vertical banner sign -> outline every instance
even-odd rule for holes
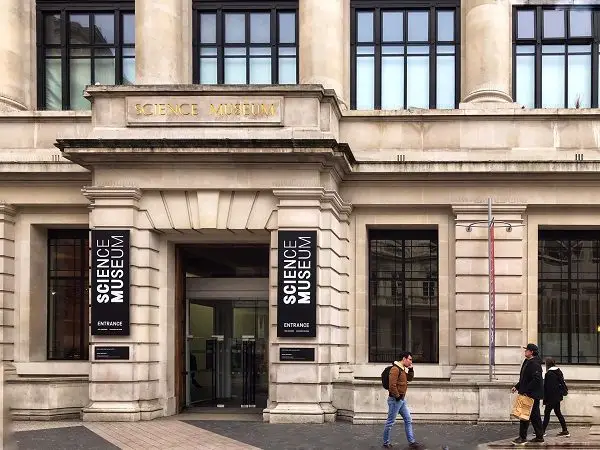
[[[101,229],[91,231],[92,242],[91,247],[92,254],[91,263],[91,319],[92,335],[126,336],[130,334],[130,279],[130,230],[107,230]]]
[[[489,370],[490,382],[493,378],[493,368],[495,365],[495,269],[494,240],[494,222],[491,211],[491,198],[488,201],[488,223],[489,227],[488,240],[489,268]]]
[[[316,294],[317,252],[317,231],[278,231],[278,275],[277,298],[277,327],[278,337],[316,337]]]

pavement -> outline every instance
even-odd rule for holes
[[[114,449],[182,449],[220,449],[303,449],[380,449],[383,424],[365,425],[355,425],[344,422],[318,425],[314,424],[271,424],[259,422],[220,420],[183,420],[166,418],[145,422],[16,422],[12,423],[18,450],[64,450],[87,449],[95,450]],[[518,424],[432,424],[414,423],[414,429],[417,439],[424,444],[426,449],[475,450],[485,447],[480,445],[514,438],[518,432]],[[408,448],[401,421],[392,429],[392,441],[398,449]]]

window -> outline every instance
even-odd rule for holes
[[[48,230],[48,360],[88,360],[89,309],[88,311],[88,285],[89,261],[88,230]]]
[[[600,23],[600,9],[573,7],[539,7],[516,9],[513,22],[514,42],[514,84],[515,101],[530,108],[588,108],[598,106],[598,41],[600,37],[600,28],[596,24]]]
[[[75,2],[46,1],[38,0],[38,105],[40,109],[53,110],[84,110],[90,108],[90,102],[83,97],[85,86],[93,84],[131,84],[135,82],[135,22],[133,10],[133,2],[90,2],[85,8],[74,6]]]
[[[600,247],[600,231],[553,231],[539,231],[538,282],[538,328],[540,349],[543,357],[554,357],[559,363],[572,364],[600,364],[599,339],[600,317],[598,313],[600,305],[600,262],[597,257]]]
[[[401,351],[406,350],[411,351],[415,362],[438,362],[439,335],[438,330],[439,315],[438,304],[438,239],[436,230],[370,230],[369,235],[369,362],[389,362],[396,359]]]
[[[410,2],[403,1],[393,2],[385,1],[385,7],[373,7],[373,1],[352,1],[351,38],[352,65],[351,72],[351,105],[353,109],[404,109],[412,107],[425,108],[456,108],[458,103],[460,66],[459,49],[460,34],[458,1],[439,0],[434,2],[421,2],[420,6],[410,7]]]
[[[251,2],[247,8],[239,9],[240,3],[229,4],[225,1],[220,3],[195,2],[194,28],[194,82],[202,84],[296,84],[298,77],[298,47],[297,1],[285,1],[275,2]]]

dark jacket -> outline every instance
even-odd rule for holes
[[[389,395],[398,400],[405,397],[408,386],[408,382],[412,381],[414,377],[414,372],[413,367],[405,370],[400,362],[395,361],[389,373]]]
[[[519,382],[514,386],[520,394],[536,399],[542,399],[544,395],[544,391],[542,373],[542,366],[540,356],[535,356],[530,359],[525,359],[521,368]]]
[[[554,367],[547,371],[544,382],[544,404],[549,405],[557,405],[563,400],[563,396],[561,386],[564,382],[564,376],[562,372],[559,368]]]

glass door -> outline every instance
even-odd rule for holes
[[[268,387],[268,369],[267,354],[268,332],[268,301],[188,300],[187,340],[186,351],[188,357],[186,370],[187,390],[186,406],[241,407],[245,408],[266,407]]]

